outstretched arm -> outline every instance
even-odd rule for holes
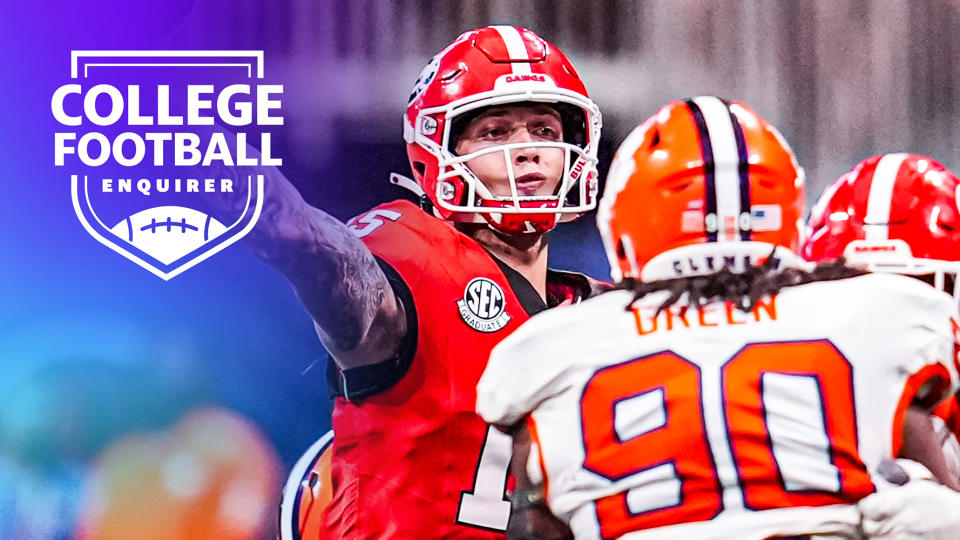
[[[274,167],[221,167],[217,174],[222,178],[232,178],[236,187],[233,197],[218,198],[210,203],[218,213],[233,212],[236,206],[245,204],[247,175],[264,174],[264,201],[262,213],[255,228],[250,232],[246,239],[254,254],[281,272],[293,285],[297,295],[312,318],[319,338],[340,368],[345,369],[381,362],[395,356],[407,330],[404,309],[371,252],[342,222],[307,203],[292,184]]]

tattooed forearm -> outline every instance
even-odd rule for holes
[[[375,348],[390,350],[369,361],[386,360],[399,345],[406,328],[402,310],[384,274],[369,251],[342,223],[319,211],[314,211],[317,215],[308,221],[313,241],[293,251],[287,256],[276,253],[274,259],[293,283],[302,302],[314,319],[318,334],[333,356],[355,350],[362,345],[365,350],[379,343],[384,346]]]
[[[305,202],[292,184],[276,168],[260,167],[230,167],[217,171],[221,178],[233,178],[236,188],[232,197],[210,201],[216,213],[233,214],[246,205],[247,175],[264,174],[264,207],[256,226],[245,239],[254,254],[284,274],[293,285],[299,298],[313,319],[318,336],[342,369],[382,361],[392,356],[401,342],[406,329],[404,313],[385,276],[368,249],[342,222]]]

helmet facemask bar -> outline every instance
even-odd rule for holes
[[[951,295],[960,315],[960,262],[913,257],[906,243],[901,240],[869,241],[858,240],[850,243],[844,251],[844,256],[849,265],[859,267],[871,272],[884,273],[893,273],[915,277],[932,276],[932,286]],[[893,247],[892,251],[883,251],[878,248]]]
[[[866,265],[866,269],[873,272],[895,273],[915,277],[932,276],[934,281],[930,284],[938,290],[946,292],[952,297],[956,312],[960,317],[960,283],[958,279],[960,275],[960,263],[955,262],[927,259],[913,259],[912,261],[901,264],[885,263],[874,263]]]
[[[493,146],[464,155],[441,161],[441,172],[438,177],[437,196],[439,205],[445,209],[458,212],[489,212],[493,209],[503,213],[532,214],[552,213],[563,214],[579,214],[593,209],[594,205],[588,190],[587,182],[583,182],[579,176],[575,178],[571,172],[576,163],[590,163],[590,157],[584,150],[566,142],[521,142]],[[538,195],[519,195],[512,153],[517,150],[531,148],[555,148],[563,151],[562,176],[553,193]],[[510,191],[510,195],[494,195],[485,183],[472,172],[466,163],[481,156],[494,153],[502,154],[507,173]],[[449,189],[444,193],[446,180],[459,177],[467,179],[466,204],[459,204],[449,201],[454,190]],[[571,204],[569,200],[575,187],[576,203]],[[479,204],[481,200],[500,204],[488,205]],[[576,161],[572,159],[574,154],[578,155]]]

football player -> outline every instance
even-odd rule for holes
[[[811,261],[835,260],[843,256],[849,264],[875,271],[896,273],[913,276],[949,293],[960,306],[960,291],[956,278],[960,270],[960,179],[936,160],[923,155],[904,153],[891,153],[864,159],[826,189],[812,210],[802,251],[803,257]],[[960,436],[960,404],[955,398],[944,402],[937,411],[947,428]]]
[[[290,472],[284,486],[279,515],[279,540],[322,540],[326,538],[323,523],[324,513],[332,498],[331,470],[333,431],[330,430],[313,443],[297,461]]]
[[[958,198],[960,179],[936,160],[922,155],[906,153],[891,153],[864,159],[824,191],[811,213],[802,255],[810,261],[835,260],[843,256],[849,264],[880,272],[891,272],[913,276],[949,293],[959,303],[960,293],[956,279],[960,266],[960,211]],[[875,519],[878,523],[874,528],[889,533],[908,530],[920,523],[944,523],[943,519],[918,519],[924,515],[950,516],[955,538],[960,536],[960,497],[953,497],[954,512],[940,513],[936,498],[951,497],[950,493],[926,482],[910,486],[909,497],[898,491],[877,494],[863,505],[866,524]],[[960,449],[956,437],[960,432],[960,404],[955,394],[940,405],[932,421],[940,434],[952,473],[960,478]],[[922,490],[931,490],[930,498],[922,496]]]
[[[558,222],[573,219],[595,207],[597,187],[596,156],[602,119],[572,64],[560,50],[527,29],[492,25],[462,34],[428,63],[414,85],[404,117],[404,136],[414,178],[396,180],[420,194],[421,207],[403,200],[383,204],[343,224],[305,203],[293,187],[271,170],[264,213],[252,235],[256,252],[290,279],[333,360],[329,384],[336,396],[333,414],[332,495],[323,523],[329,538],[501,538],[511,509],[505,495],[511,440],[486,424],[475,414],[476,386],[493,346],[534,314],[549,307],[589,296],[599,284],[581,275],[547,269],[548,233]]]
[[[854,534],[860,520],[856,503],[875,491],[874,475],[885,458],[913,457],[947,482],[946,466],[928,421],[928,411],[957,384],[951,299],[920,282],[897,275],[866,274],[837,262],[808,270],[798,256],[805,179],[789,147],[774,127],[744,105],[706,96],[669,103],[634,131],[617,151],[597,220],[618,289],[571,308],[539,314],[495,348],[478,386],[478,412],[488,421],[516,434],[517,481],[515,522],[540,520],[545,507],[567,523],[577,539],[622,538],[764,538],[777,535]],[[520,538],[540,533],[517,525]]]

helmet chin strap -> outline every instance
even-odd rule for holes
[[[390,183],[413,192],[419,198],[426,196],[426,193],[420,185],[414,179],[395,173],[390,173],[389,179]]]
[[[417,196],[421,208],[428,213],[434,216],[442,219],[443,217],[437,210],[419,183],[408,177],[395,173],[391,173],[389,179],[390,183],[413,192]]]

